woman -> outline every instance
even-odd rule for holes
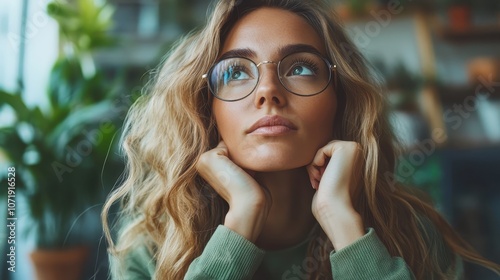
[[[117,244],[113,245],[108,229],[115,276],[121,279],[366,279],[453,279],[461,277],[461,258],[477,263],[499,272],[499,266],[482,258],[460,239],[432,207],[387,178],[394,168],[395,154],[392,135],[386,122],[381,94],[371,80],[364,60],[328,9],[313,1],[260,0],[256,1],[219,1],[204,29],[185,38],[174,48],[158,73],[150,93],[142,97],[130,110],[123,139],[123,147],[128,157],[128,173],[125,183],[110,196],[103,213],[104,225],[110,204],[122,200],[121,228]]]

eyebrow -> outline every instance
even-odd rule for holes
[[[319,50],[318,50],[314,47],[312,45],[304,44],[289,44],[291,45],[286,45],[279,48],[278,53],[281,57],[283,57],[290,54],[300,52],[310,52],[320,54]]]
[[[234,49],[227,52],[220,56],[221,57],[217,60],[222,60],[227,58],[238,57],[251,58],[256,56],[256,52],[248,48],[242,48],[240,49]]]
[[[321,54],[316,48],[311,45],[305,44],[291,44],[280,47],[277,52],[280,58],[282,58],[290,54],[300,52],[309,52]],[[256,52],[251,49],[247,48],[241,48],[237,49],[234,49],[226,52],[220,56],[219,61],[228,58],[236,57],[253,58],[257,56]]]

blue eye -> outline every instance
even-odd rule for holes
[[[293,68],[291,72],[291,75],[305,75],[309,76],[314,75],[314,70],[311,69],[305,66],[297,66]]]
[[[223,81],[225,85],[232,81],[241,80],[246,80],[250,79],[250,76],[244,71],[243,67],[239,66],[229,66],[227,70],[223,72]]]
[[[318,68],[319,63],[307,57],[299,57],[294,59],[294,61],[290,62],[289,66],[286,68],[290,70],[288,70],[286,76],[290,77],[295,76],[315,76],[318,74],[319,66]]]

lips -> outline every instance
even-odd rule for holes
[[[297,127],[289,120],[283,117],[276,115],[268,116],[263,117],[253,124],[250,128],[246,130],[246,133],[271,135],[277,135],[289,132],[290,131],[297,130]]]

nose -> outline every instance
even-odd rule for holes
[[[287,101],[286,96],[285,88],[281,84],[277,72],[277,63],[270,61],[265,61],[258,64],[260,78],[257,86],[255,90],[255,97],[254,102],[256,107],[261,107],[267,105],[272,105],[281,107],[285,105]]]

